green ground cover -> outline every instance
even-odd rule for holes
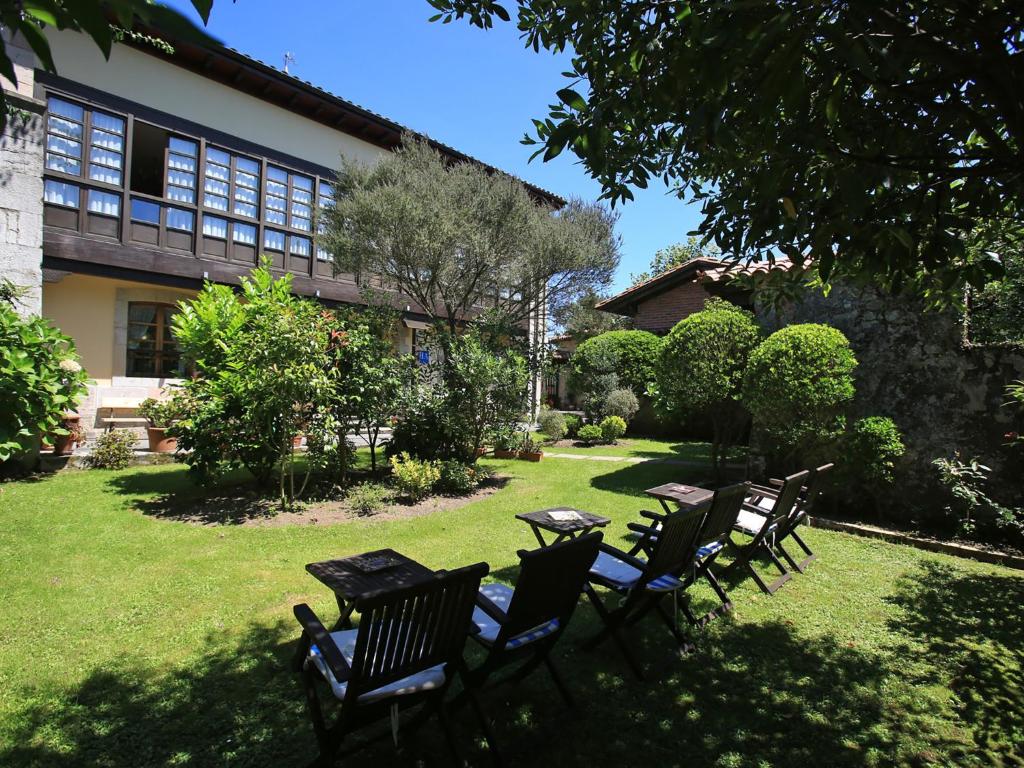
[[[300,766],[312,759],[315,749],[298,685],[287,667],[298,633],[290,607],[303,600],[331,621],[336,611],[331,594],[303,571],[305,563],[388,545],[438,569],[487,560],[496,579],[514,580],[515,550],[534,546],[530,531],[513,514],[567,503],[612,517],[608,540],[618,541],[645,501],[642,489],[670,480],[696,477],[676,465],[631,465],[546,459],[541,463],[486,461],[511,482],[492,496],[450,511],[395,521],[361,520],[329,526],[190,525],[166,517],[167,510],[207,493],[191,486],[181,466],[66,472],[52,478],[0,485],[0,766]],[[737,611],[707,629],[695,654],[678,660],[658,623],[643,622],[631,636],[651,670],[645,684],[634,680],[611,644],[583,654],[577,641],[598,628],[592,608],[583,604],[556,655],[580,704],[567,712],[543,674],[485,695],[509,764],[581,766],[703,766],[1024,765],[1020,747],[1024,740],[1024,580],[1019,572],[814,529],[806,534],[821,559],[769,599],[747,581],[731,588]],[[475,722],[466,710],[455,721],[466,750],[477,764],[487,764]],[[447,764],[441,739],[427,730],[415,742],[431,764]],[[395,756],[387,743],[348,762],[348,766],[391,764]]]

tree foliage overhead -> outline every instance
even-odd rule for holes
[[[561,330],[576,341],[581,342],[609,331],[630,329],[631,318],[602,311],[594,307],[605,298],[593,290],[589,290],[576,300],[552,310],[552,319]]]
[[[556,308],[571,303],[592,289],[609,285],[619,260],[619,243],[614,231],[615,215],[602,205],[571,201],[557,213],[533,201],[523,183],[470,162],[451,163],[424,141],[407,136],[398,150],[384,155],[373,167],[346,161],[338,175],[335,206],[322,212],[326,241],[339,271],[378,275],[417,302],[428,315],[455,328],[456,319],[469,317],[481,307],[490,306],[512,322],[524,319],[543,301]]]
[[[702,246],[697,236],[689,236],[685,242],[676,243],[656,252],[647,271],[630,275],[630,282],[632,286],[637,285],[696,258],[720,258],[720,252],[715,246]]]
[[[894,289],[922,277],[946,290],[966,282],[979,286],[1001,269],[994,258],[971,259],[963,241],[977,222],[1018,218],[1024,201],[1024,99],[1024,6],[1016,0],[894,0],[882,3],[818,2],[814,0],[722,0],[715,2],[656,0],[596,3],[558,3],[547,0],[518,0],[518,26],[528,47],[574,52],[567,85],[527,139],[549,160],[568,147],[603,186],[605,196],[613,201],[632,198],[631,189],[662,177],[683,197],[701,202],[704,217],[698,232],[729,255],[761,257],[778,252],[795,259],[811,257],[826,281],[835,274],[868,276]],[[510,15],[496,0],[430,0],[442,21],[461,18],[484,28]]]
[[[20,35],[28,43],[46,72],[57,73],[50,46],[44,32],[47,26],[62,30],[71,30],[88,35],[98,47],[105,58],[109,58],[113,44],[126,36],[168,48],[167,43],[133,32],[136,23],[142,23],[195,42],[212,42],[212,38],[198,28],[179,11],[152,0],[108,0],[102,3],[77,0],[33,0],[29,2],[5,2],[0,5],[0,25]],[[14,64],[7,50],[7,40],[0,38],[0,75],[18,85]],[[191,0],[192,5],[206,25],[213,5],[213,0]],[[5,126],[10,109],[6,91],[0,90],[0,130]]]

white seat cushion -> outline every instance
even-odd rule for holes
[[[763,510],[766,514],[770,514],[772,511],[776,502],[776,499],[766,496],[759,496],[755,493],[747,497],[746,502],[751,505]]]
[[[444,685],[446,678],[443,665],[438,665],[401,679],[380,688],[362,694],[359,698],[359,703],[370,703],[384,699],[434,689]],[[347,682],[337,680],[324,660],[316,644],[311,646],[308,658],[318,669],[330,686],[335,696],[341,701],[345,698]],[[347,663],[352,664],[358,630],[350,629],[329,634],[343,655]]]
[[[505,647],[509,649],[514,649],[523,646],[547,636],[558,630],[560,623],[557,618],[519,634],[508,640]],[[480,631],[475,637],[486,645],[490,645],[494,643],[501,628],[497,621],[478,606],[474,608],[473,621]],[[514,591],[504,584],[492,584],[481,585],[479,591],[506,614]]]
[[[734,526],[736,529],[753,536],[760,532],[767,519],[766,516],[762,515],[746,510],[741,510]]]
[[[600,551],[590,571],[590,577],[595,577],[615,588],[626,590],[632,588],[641,578],[642,572],[631,564],[620,559],[609,553]],[[654,591],[671,591],[683,585],[679,580],[669,575],[664,575],[651,580],[645,587]]]

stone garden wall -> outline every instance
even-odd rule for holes
[[[908,454],[900,473],[911,496],[909,506],[921,508],[935,489],[935,469],[930,462],[959,450],[965,459],[977,456],[992,469],[992,494],[1004,502],[1019,501],[1024,491],[1024,465],[1019,448],[1014,452],[1004,446],[1006,432],[1015,429],[1013,409],[1003,406],[1005,384],[1024,377],[1024,348],[964,346],[961,323],[955,312],[929,312],[913,300],[886,296],[874,289],[836,286],[828,297],[809,292],[804,300],[780,313],[758,312],[762,321],[771,331],[788,323],[821,322],[838,327],[849,339],[860,364],[855,372],[857,387],[854,416],[882,415],[892,417],[903,432]]]

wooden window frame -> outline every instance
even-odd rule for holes
[[[126,378],[180,378],[181,374],[177,369],[170,374],[164,371],[164,348],[165,333],[169,333],[169,329],[164,320],[164,309],[176,309],[176,305],[164,302],[145,301],[129,301],[127,309],[128,313],[126,323],[125,374]],[[133,322],[131,318],[132,308],[138,306],[155,307],[155,322],[151,325],[155,328],[156,334],[152,358],[154,363],[153,373],[141,374],[132,373],[131,359],[134,353],[130,348],[130,329]],[[177,357],[180,363],[181,356],[179,351]]]

